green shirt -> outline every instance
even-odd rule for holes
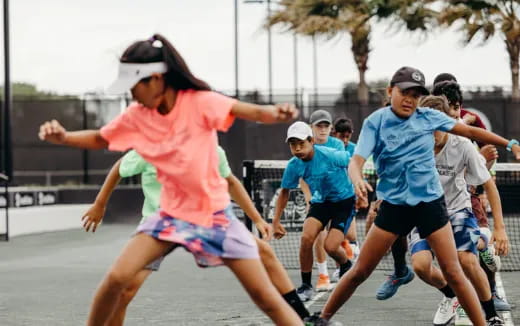
[[[160,194],[162,186],[157,180],[157,173],[156,168],[143,159],[138,153],[133,150],[131,150],[123,156],[119,169],[119,173],[122,178],[129,177],[136,175],[141,174],[141,184],[144,196],[144,201],[142,211],[143,218],[141,219],[140,223],[142,223],[150,216],[158,210],[160,206]],[[217,151],[219,158],[219,173],[224,179],[232,175],[224,149],[218,146]]]

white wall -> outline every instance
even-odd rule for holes
[[[37,206],[18,208],[9,208],[9,237],[21,235],[55,231],[78,228],[82,228],[81,218],[90,206],[89,204],[77,204],[73,205],[59,205]],[[5,211],[2,207],[0,210],[0,234],[5,233]]]

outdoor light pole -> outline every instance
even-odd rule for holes
[[[9,240],[9,218],[8,211],[9,203],[8,186],[9,182],[12,178],[12,167],[11,144],[10,116],[10,112],[12,104],[12,98],[10,74],[10,62],[9,29],[9,0],[3,0],[3,19],[4,23],[3,27],[4,31],[4,89],[3,118],[2,125],[3,132],[2,136],[3,140],[3,157],[4,173],[0,175],[0,177],[4,183],[5,188],[5,197],[6,201],[5,205],[6,227],[5,240]]]
[[[297,46],[298,48],[297,39],[297,35],[294,31],[293,36],[293,56],[294,84],[294,92],[295,104],[298,105],[298,99],[299,101],[298,94],[298,55]]]
[[[234,54],[235,58],[234,69],[235,77],[234,75],[235,81],[235,96],[238,100],[240,94],[239,93],[239,53],[238,44],[239,42],[238,37],[239,39],[238,30],[238,0],[234,0]]]
[[[318,62],[317,57],[317,51],[316,36],[314,35],[312,36],[313,56],[313,77],[314,99],[314,103],[315,109],[316,109],[318,102],[318,97],[317,99],[318,93],[318,70],[317,66]]]
[[[271,28],[269,25],[267,28],[267,34],[268,42],[267,46],[268,54],[268,99],[269,103],[273,103],[273,98],[272,75],[272,37]],[[265,2],[267,3],[267,17],[271,17],[271,0],[246,0],[243,2],[247,4],[250,3],[259,3],[261,4]]]

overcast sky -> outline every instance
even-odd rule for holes
[[[216,89],[234,89],[234,35],[233,0],[29,0],[11,0],[11,26],[12,80],[35,83],[40,89],[78,94],[106,87],[117,72],[117,58],[132,41],[150,37],[155,31],[164,34],[182,54],[195,74],[208,82]],[[453,72],[463,85],[510,85],[509,61],[502,41],[497,37],[483,46],[461,46],[461,35],[454,30],[437,32],[426,39],[407,33],[399,33],[385,25],[377,25],[372,36],[372,51],[369,62],[368,80],[389,79],[394,71],[404,65],[416,66],[425,73],[428,84],[439,72]],[[265,4],[243,4],[239,5],[240,85],[242,89],[267,88],[267,36],[261,25],[266,12]],[[349,37],[318,42],[318,87],[336,89],[346,82],[357,80],[357,72],[351,55]],[[275,30],[273,34],[273,76],[275,89],[289,89],[293,87],[293,54],[292,37]],[[309,88],[313,87],[312,68],[312,47],[309,39],[301,37],[298,42],[299,86]]]

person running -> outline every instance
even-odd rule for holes
[[[330,229],[325,240],[325,250],[340,266],[341,274],[345,273],[352,265],[341,245],[344,235],[352,220],[352,213],[355,203],[355,198],[352,185],[345,171],[351,156],[346,152],[315,145],[312,130],[308,124],[299,121],[292,124],[288,129],[286,140],[294,157],[290,159],[282,177],[281,190],[276,203],[273,221],[274,236],[278,239],[284,236],[286,232],[280,222],[281,215],[287,203],[290,189],[297,189],[300,178],[308,184],[312,197],[310,201],[311,205],[304,223],[299,250],[302,284],[297,291],[303,301],[311,300],[313,294],[313,288],[311,283],[313,259],[313,245],[320,232],[330,223]]]
[[[299,315],[302,319],[310,315],[299,298],[291,281],[282,265],[267,242],[272,238],[272,226],[264,221],[255,207],[239,179],[232,173],[224,150],[219,145],[217,148],[219,160],[219,174],[226,179],[230,196],[244,211],[247,216],[253,221],[263,240],[255,237],[259,250],[261,260],[272,282],[283,297]],[[84,227],[87,232],[91,229],[95,232],[104,215],[108,201],[113,191],[121,179],[141,174],[141,184],[144,196],[141,224],[150,216],[159,209],[159,202],[161,186],[157,179],[157,170],[147,162],[135,151],[131,150],[115,163],[98,194],[94,203],[83,216]],[[127,307],[152,271],[158,271],[162,261],[158,260],[153,264],[148,266],[137,274],[130,284],[121,294],[115,310],[106,325],[113,326],[123,325]]]
[[[353,156],[356,144],[351,139],[354,129],[352,119],[345,117],[339,117],[334,121],[334,125],[332,131],[332,136],[342,141],[345,149],[351,156]],[[346,250],[348,258],[354,261],[356,260],[359,253],[359,247],[357,241],[357,228],[355,214],[353,220],[345,236],[345,240],[341,244]],[[331,282],[336,283],[339,279],[339,265],[332,275]]]
[[[302,325],[301,319],[284,300],[271,282],[259,258],[258,248],[252,235],[233,214],[226,182],[218,173],[217,130],[226,131],[236,118],[272,123],[292,121],[299,113],[293,105],[285,104],[262,106],[241,102],[211,91],[210,87],[191,73],[183,58],[163,36],[155,34],[151,39],[136,42],[127,48],[120,59],[119,76],[111,88],[112,93],[121,93],[130,89],[135,101],[120,115],[99,130],[68,131],[55,120],[43,123],[40,127],[39,138],[51,143],[87,149],[108,149],[116,151],[136,150],[144,159],[157,168],[158,180],[163,186],[160,199],[160,210],[149,217],[138,228],[104,278],[96,292],[88,318],[88,326],[104,325],[113,313],[121,293],[147,265],[166,255],[178,247],[183,247],[193,254],[199,266],[212,266],[225,265],[234,273],[257,306],[278,325]]]
[[[443,95],[447,97],[450,105],[449,115],[455,119],[459,119],[465,123],[479,128],[486,129],[485,124],[477,122],[481,120],[477,114],[464,110],[462,92],[456,78],[452,74],[446,73],[441,73],[435,78],[433,90],[433,95]],[[493,293],[493,297],[497,311],[511,311],[511,306],[507,301],[498,295],[496,287],[495,275],[500,258],[496,253],[494,246],[491,243],[490,246],[483,251],[479,251],[480,263],[485,271]],[[473,211],[477,219],[482,234],[490,233],[488,216],[482,207],[476,187],[470,187],[470,191]],[[497,148],[491,144],[476,142],[480,148],[480,152],[486,160],[488,169],[490,170],[498,157]]]
[[[343,276],[324,306],[320,316],[328,321],[352,295],[357,287],[367,279],[395,240],[400,236],[405,236],[416,226],[422,238],[426,238],[437,258],[448,285],[452,288],[474,325],[481,326],[486,324],[476,292],[465,277],[459,262],[439,177],[435,168],[433,131],[439,130],[506,147],[514,153],[516,159],[520,160],[520,147],[517,140],[509,141],[488,131],[463,124],[433,109],[416,107],[421,95],[427,95],[424,76],[419,70],[409,67],[401,67],[393,76],[387,91],[391,101],[391,106],[377,110],[365,119],[354,156],[349,163],[349,175],[353,183],[357,197],[366,203],[368,191],[372,189],[363,180],[362,169],[366,159],[373,154],[379,182],[377,186],[377,197],[382,201],[377,217],[364,242],[356,264]]]
[[[334,137],[331,136],[332,126],[332,116],[328,111],[322,110],[317,110],[312,113],[309,120],[313,133],[314,141],[316,146],[322,146],[342,151],[344,150],[344,146],[342,142]],[[314,252],[316,259],[316,264],[318,268],[318,279],[316,285],[316,291],[320,292],[330,290],[331,282],[328,271],[327,254],[324,247],[327,234],[327,229],[324,229],[318,236],[314,244]],[[312,195],[307,184],[301,178],[300,183],[300,187],[305,196],[307,202],[310,203]],[[347,251],[347,247],[343,246],[347,253],[347,257],[352,258],[351,251]]]
[[[468,139],[440,131],[434,131],[436,167],[444,193],[446,204],[460,263],[464,272],[474,287],[479,297],[488,325],[504,325],[495,309],[489,284],[484,271],[479,264],[478,253],[478,244],[480,237],[480,231],[475,217],[472,212],[470,195],[467,189],[467,185],[479,186],[483,184],[490,192],[493,212],[496,217],[494,226],[496,237],[497,248],[507,254],[509,245],[504,223],[498,191],[481,155]],[[433,255],[427,241],[419,235],[416,227],[409,235],[409,241],[412,263],[415,273],[428,284],[440,290],[444,296],[434,317],[433,325],[448,325],[456,315],[457,299],[453,291],[449,286],[439,269],[433,265]],[[419,101],[419,106],[432,108],[447,114],[450,108],[445,96],[427,96]],[[458,321],[457,325],[467,325]]]

